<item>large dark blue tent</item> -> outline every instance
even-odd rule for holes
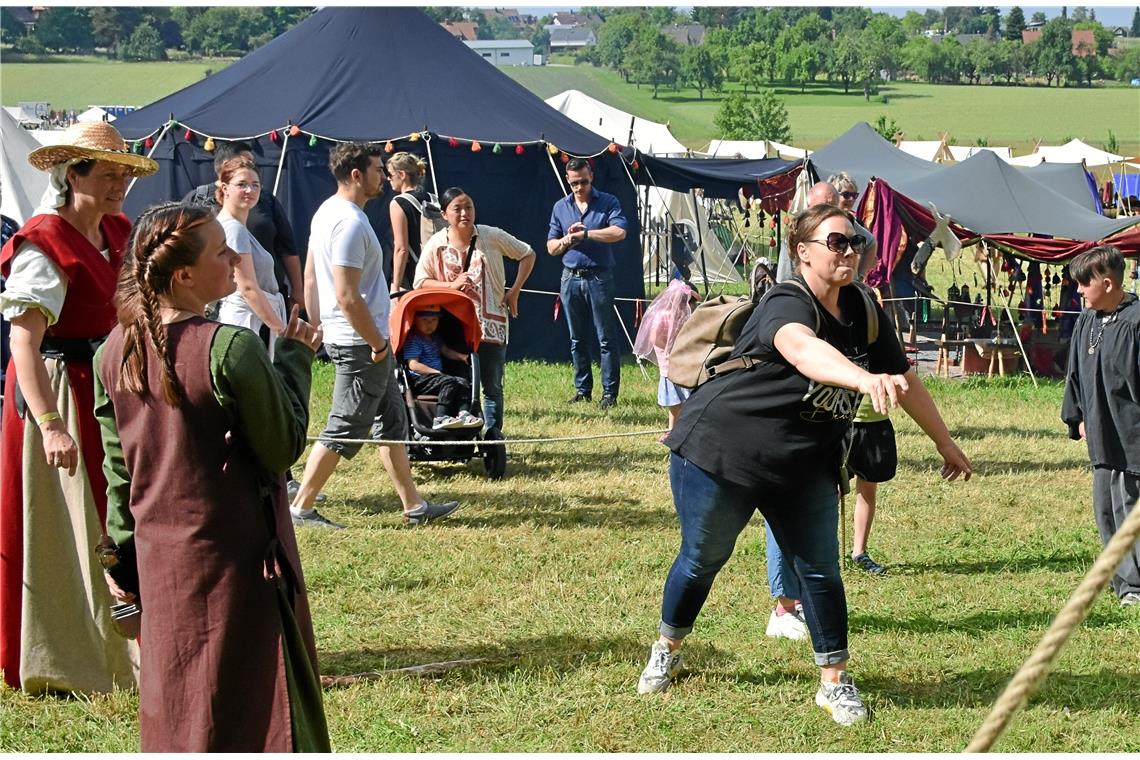
[[[299,246],[306,245],[312,213],[336,188],[327,168],[327,154],[335,141],[358,140],[392,143],[394,150],[411,150],[429,159],[428,189],[462,186],[475,200],[479,222],[502,227],[534,247],[539,260],[526,288],[557,292],[562,267],[544,251],[551,206],[566,193],[559,179],[564,167],[552,147],[571,155],[595,157],[595,185],[618,196],[632,227],[616,251],[615,291],[620,298],[643,296],[636,193],[619,154],[607,152],[608,142],[559,113],[454,38],[417,8],[325,8],[269,43],[216,74],[117,120],[115,125],[129,141],[151,139],[160,174],[136,183],[128,196],[125,209],[133,216],[152,203],[181,197],[196,185],[213,180],[212,155],[203,148],[207,139],[246,139],[254,145],[264,184],[286,205]],[[510,357],[569,358],[565,320],[552,321],[554,297],[523,293],[519,317],[512,326]],[[386,196],[365,207],[383,241],[388,238]],[[622,308],[629,326],[632,308]]]
[[[792,171],[801,165],[803,161],[789,161],[778,158],[756,159],[702,158],[668,158],[639,154],[639,165],[633,176],[639,184],[652,185],[680,192],[688,192],[695,188],[703,189],[705,197],[735,200],[741,187],[755,187],[757,183]]]

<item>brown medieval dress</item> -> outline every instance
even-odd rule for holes
[[[311,620],[282,474],[304,450],[312,352],[298,341],[280,340],[272,365],[257,335],[195,317],[168,325],[168,344],[186,399],[179,408],[169,405],[163,396],[157,355],[147,340],[148,392],[144,397],[117,389],[123,346],[123,327],[115,327],[97,358],[96,414],[102,426],[108,479],[108,531],[120,545],[133,539],[137,555],[142,613],[139,718],[142,751],[329,751]]]

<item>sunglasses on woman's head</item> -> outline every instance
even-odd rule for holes
[[[850,237],[842,233],[836,232],[832,232],[827,235],[826,239],[812,239],[808,241],[824,244],[832,253],[845,254],[849,246],[856,253],[862,252],[866,247],[869,241],[864,236],[857,234]]]

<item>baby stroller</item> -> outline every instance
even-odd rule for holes
[[[465,462],[474,457],[482,458],[487,476],[496,480],[504,477],[506,466],[506,451],[503,445],[481,445],[480,441],[490,440],[497,437],[493,430],[484,435],[481,429],[433,429],[433,420],[437,414],[438,397],[433,395],[414,396],[406,366],[399,356],[413,327],[417,310],[430,306],[440,306],[440,318],[437,332],[446,346],[469,355],[468,365],[444,357],[444,372],[467,377],[471,387],[471,410],[479,409],[479,374],[477,350],[479,345],[481,330],[474,303],[466,294],[447,288],[424,288],[403,292],[395,296],[389,319],[390,339],[393,353],[397,358],[397,380],[399,389],[405,400],[407,440],[418,442],[407,446],[408,458],[413,461],[446,462]],[[432,445],[444,441],[469,441],[471,445]]]

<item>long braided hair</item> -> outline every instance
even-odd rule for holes
[[[164,397],[168,404],[177,408],[186,397],[175,373],[167,341],[167,326],[161,322],[159,296],[170,294],[173,274],[177,268],[196,264],[204,244],[200,227],[214,218],[213,212],[205,206],[194,204],[168,203],[149,208],[139,217],[134,227],[119,279],[116,297],[117,315],[124,334],[122,363],[117,389],[143,396],[148,393],[146,343],[150,342],[161,361],[160,368]]]

